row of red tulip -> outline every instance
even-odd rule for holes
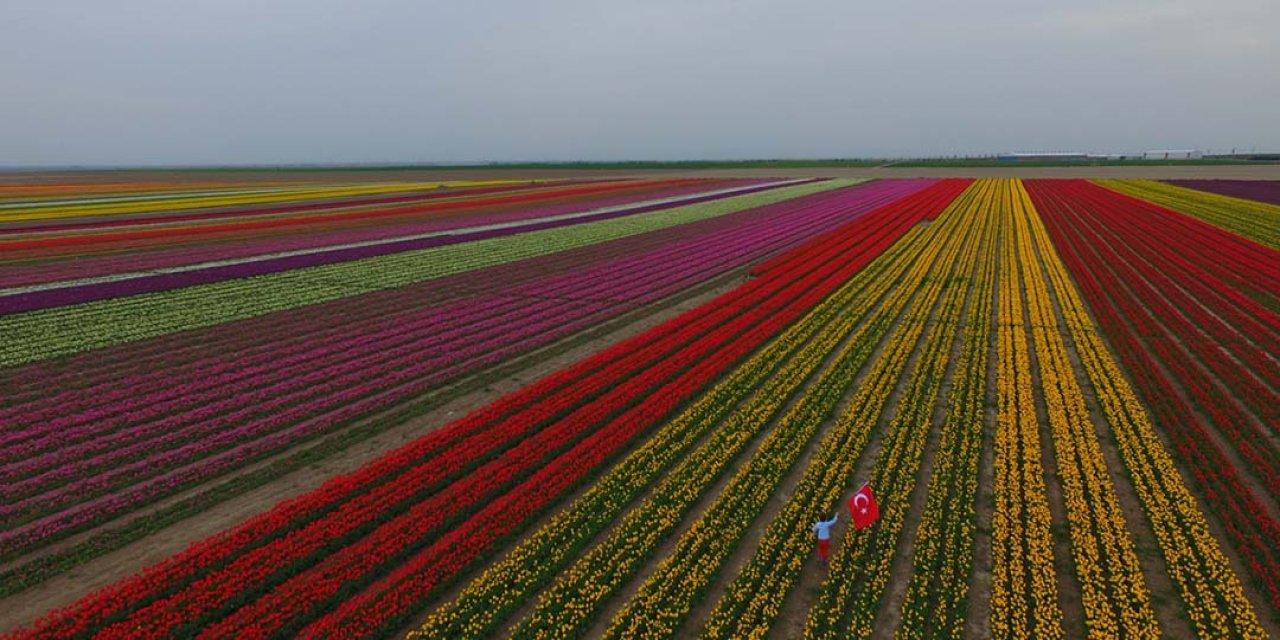
[[[1166,235],[1160,218],[1152,219],[1129,207],[1122,207],[1107,197],[1107,191],[1088,185],[1078,185],[1083,194],[1066,187],[1074,205],[1074,214],[1088,228],[1108,230],[1091,234],[1092,245],[1105,264],[1146,308],[1150,315],[1139,313],[1132,318],[1148,342],[1163,354],[1164,361],[1180,370],[1180,382],[1243,456],[1251,469],[1273,494],[1280,495],[1280,453],[1268,442],[1263,424],[1249,418],[1231,398],[1239,397],[1268,425],[1280,422],[1280,397],[1261,381],[1275,383],[1280,373],[1265,363],[1280,344],[1274,331],[1263,336],[1262,346],[1240,338],[1220,318],[1237,309],[1229,303],[1208,295],[1209,287],[1225,289],[1229,286],[1217,280],[1206,283],[1170,267],[1163,259],[1165,253],[1183,250],[1177,239]],[[1216,262],[1232,266],[1235,253],[1226,245],[1216,256]],[[1228,352],[1245,362],[1256,361],[1265,366],[1253,373],[1229,359]],[[1202,244],[1213,244],[1213,236],[1197,240]],[[1277,317],[1273,312],[1263,310],[1260,317]],[[1182,342],[1186,349],[1178,348],[1172,341]]]
[[[1135,213],[1127,202],[1087,183],[1032,182],[1027,185],[1062,257],[1148,406],[1174,442],[1178,455],[1192,472],[1199,493],[1225,531],[1228,542],[1243,559],[1246,570],[1270,600],[1273,609],[1280,612],[1280,528],[1210,434],[1209,424],[1215,424],[1236,446],[1265,444],[1247,442],[1223,394],[1210,392],[1207,377],[1176,342],[1180,336],[1169,332],[1171,309],[1159,303],[1159,293],[1146,288],[1146,282],[1159,282],[1150,263],[1128,261],[1115,248],[1122,245],[1138,249],[1143,257],[1158,257],[1160,250],[1178,251],[1176,244],[1143,245],[1142,233],[1158,238],[1159,224],[1135,228],[1112,222]],[[1185,344],[1198,358],[1217,347],[1202,340]],[[1190,279],[1181,272],[1166,272],[1180,286],[1189,286]],[[1217,259],[1229,263],[1232,254],[1225,250]],[[1190,399],[1178,393],[1177,384],[1187,387]],[[1203,327],[1210,319],[1193,315],[1194,321]],[[1202,420],[1194,407],[1199,407],[1212,421]],[[1199,241],[1211,245],[1212,236]]]

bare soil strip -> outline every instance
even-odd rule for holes
[[[1106,461],[1106,466],[1127,523],[1127,528],[1133,535],[1138,558],[1158,621],[1164,634],[1171,637],[1190,638],[1194,633],[1179,594],[1168,573],[1154,533],[1147,520],[1133,486],[1129,472],[1121,460],[1114,436],[1097,400],[1096,392],[1081,361],[1061,308],[1058,292],[1054,289],[1045,268],[1043,253],[1036,252],[1036,265],[1044,275],[1059,331],[1063,338],[1075,377],[1080,387]]]
[[[1040,428],[1040,445],[1050,512],[1052,517],[1053,551],[1058,597],[1063,616],[1063,628],[1068,638],[1082,638],[1086,635],[1081,587],[1075,570],[1061,477],[1054,452],[1053,435],[1050,425],[1043,390],[1041,371],[1036,344],[1035,332],[1028,330],[1026,336],[1031,367],[1037,420]],[[1023,326],[1031,327],[1030,306],[1026,293],[1026,282],[1033,276],[1023,272]],[[1013,262],[1019,268],[1025,264],[1020,254],[1020,248],[1015,245],[1013,249],[1018,256]]]
[[[855,390],[879,356],[893,333],[892,329],[885,334],[860,369],[849,389],[832,413],[816,431],[797,464],[780,485],[773,498],[761,512],[764,518],[757,517],[756,523],[748,530],[738,548],[709,587],[701,603],[694,608],[684,622],[679,636],[695,635],[710,615],[731,580],[749,559],[767,525],[782,509],[822,438],[834,423],[835,417],[843,411]],[[691,510],[679,527],[656,551],[650,563],[633,577],[604,610],[587,633],[585,637],[598,638],[603,635],[613,617],[638,591],[640,587],[657,568],[659,563],[673,551],[681,538],[716,500],[733,477],[733,473],[726,473],[724,477],[705,493],[695,508]],[[780,418],[808,393],[810,386],[832,366],[836,358],[848,345],[852,335],[843,339],[829,354],[819,369],[793,396],[751,447],[748,455],[741,455],[732,469],[737,469],[742,461],[749,460],[767,435],[777,427]],[[891,287],[870,308],[864,319],[878,314],[893,292]],[[900,283],[907,275],[902,270],[894,280]],[[800,626],[807,608],[801,613]],[[917,294],[913,293],[910,299],[914,300]]]
[[[1236,476],[1255,496],[1262,507],[1276,520],[1280,520],[1280,497],[1271,494],[1252,471],[1251,465],[1245,463],[1235,445],[1217,428],[1217,424],[1191,395],[1182,379],[1171,372],[1159,355],[1151,350],[1150,341],[1166,336],[1147,336],[1138,331],[1132,320],[1121,312],[1120,316],[1139,338],[1139,343],[1148,353],[1159,374],[1171,382],[1169,388],[1191,408],[1198,423],[1204,426],[1203,431],[1215,444],[1229,463],[1240,472]],[[1171,345],[1185,354],[1190,362],[1213,381],[1219,380],[1183,343],[1169,334],[1166,324],[1156,315],[1152,314],[1153,321],[1165,331]],[[1101,267],[1115,273],[1114,268],[1097,254],[1095,247],[1089,246],[1090,255]],[[1126,293],[1140,299],[1123,278],[1119,278]],[[1188,486],[1203,499],[1203,494],[1196,483],[1189,481]],[[1232,397],[1230,401],[1243,411],[1248,408]],[[1228,543],[1223,546],[1235,562],[1236,558]],[[1252,599],[1251,581],[1245,579],[1244,583]],[[1245,412],[1246,417],[1258,419],[1255,413]],[[1217,525],[1217,518],[1209,518],[1211,524]],[[1269,605],[1258,610],[1263,611],[1271,610]],[[1249,572],[1240,572],[1240,576],[1249,576]],[[1185,475],[1185,465],[1178,465]],[[1225,541],[1230,539],[1219,535],[1219,539]],[[1223,397],[1230,398],[1232,394],[1228,393]],[[1244,565],[1237,565],[1237,571]],[[1163,436],[1163,429],[1158,430]]]
[[[983,429],[975,510],[976,514],[973,567],[969,583],[969,604],[965,627],[965,637],[984,639],[991,638],[990,618],[991,614],[992,549],[991,544],[992,520],[994,509],[994,439],[997,426],[998,404],[998,376],[997,372],[999,335],[994,329],[989,332]],[[992,327],[996,326],[1000,305],[1000,274],[997,268],[992,278],[992,302],[989,321]],[[995,251],[1002,245],[1005,231],[1002,227],[997,232],[994,241]]]
[[[909,497],[910,507],[904,522],[890,570],[889,583],[881,599],[874,626],[872,638],[883,639],[893,638],[901,619],[902,607],[912,575],[916,535],[924,511],[943,424],[946,420],[951,388],[964,342],[965,322],[975,298],[975,285],[982,260],[974,261],[974,272],[957,277],[966,288],[963,304],[952,336],[935,335],[938,307],[926,324],[925,335],[930,339],[949,339],[952,343],[941,385],[929,420],[927,440],[914,486]],[[903,369],[903,382],[910,378],[909,372],[914,370],[914,362]],[[979,252],[995,250],[998,245],[979,248]],[[974,242],[983,243],[981,237]]]

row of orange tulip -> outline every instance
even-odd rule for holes
[[[1079,581],[1086,628],[1090,637],[1101,638],[1127,637],[1156,638],[1161,634],[1127,525],[1100,444],[1058,324],[1048,286],[1031,238],[1030,221],[1037,214],[1022,184],[1015,183],[1008,231],[1013,235],[1024,280],[1028,316],[1039,373],[1039,386],[1046,410],[1056,465],[1064,500],[1075,573]]]
[[[1183,601],[1183,609],[1200,637],[1231,638],[1265,638],[1266,634],[1244,593],[1238,576],[1233,571],[1171,457],[1156,432],[1146,411],[1102,339],[1039,216],[1028,216],[1028,226],[1035,249],[1039,252],[1079,358],[1117,443],[1119,454],[1164,558],[1166,568]]]
[[[1034,398],[1030,352],[1022,296],[1024,285],[1008,208],[1012,200],[1012,184],[1006,185],[1002,238],[998,253],[997,372],[998,407],[994,443],[994,507],[991,538],[992,567],[990,628],[994,639],[1036,637],[1048,640],[1064,637],[1054,566],[1051,519],[1041,455],[1042,448]]]

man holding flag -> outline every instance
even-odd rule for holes
[[[820,520],[815,523],[813,529],[817,537],[817,547],[818,553],[822,566],[826,567],[828,563],[830,543],[830,529],[838,522],[838,514],[833,514],[829,520]]]
[[[878,505],[868,481],[848,501],[855,528],[862,529],[870,526],[879,516]],[[820,518],[812,527],[817,537],[817,549],[819,558],[823,567],[828,566],[830,543],[830,530],[838,521],[838,514],[832,514],[831,518],[824,520]]]

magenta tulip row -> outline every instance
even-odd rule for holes
[[[345,299],[188,332],[114,346],[53,361],[30,363],[1,383],[6,385],[0,405],[17,408],[34,400],[49,399],[49,390],[96,389],[91,395],[97,397],[119,387],[113,382],[133,371],[153,371],[166,377],[176,366],[205,361],[213,354],[235,352],[238,356],[277,340],[311,341],[317,331],[359,333],[371,330],[366,323],[393,323],[406,315],[419,313],[424,305],[453,299],[463,294],[495,291],[515,283],[533,281],[549,272],[562,272],[623,255],[652,249],[688,235],[711,234],[759,219],[771,209],[766,207],[730,214],[677,227],[529,259],[514,265],[500,265],[395,289],[360,295],[358,306]],[[60,406],[82,406],[73,400],[63,398]],[[341,330],[328,316],[343,318]],[[4,415],[0,412],[0,432],[6,429]],[[873,190],[881,185],[868,185],[860,189]],[[20,413],[32,415],[26,408]]]
[[[791,216],[771,215],[769,225],[742,226],[719,235],[692,237],[643,255],[626,257],[576,273],[555,276],[487,298],[489,308],[465,301],[470,313],[447,307],[449,316],[430,309],[416,329],[385,337],[350,337],[294,354],[276,354],[279,369],[260,367],[248,376],[235,369],[195,382],[159,390],[118,411],[100,406],[56,426],[64,435],[77,428],[81,443],[38,456],[39,466],[22,459],[4,468],[11,478],[26,474],[26,480],[9,486],[0,518],[28,522],[0,538],[0,549],[11,550],[90,525],[267,454],[329,430],[342,423],[434,387],[468,371],[543,344],[626,309],[768,253],[783,244],[809,237],[849,220],[851,207],[864,211],[923,185],[912,183],[858,188],[812,199],[805,207],[791,203]],[[95,441],[100,437],[111,446],[103,447]]]
[[[496,292],[505,274],[518,286],[507,287],[498,298],[457,300],[452,306],[417,311],[413,317],[380,318],[374,327],[357,327],[347,318],[342,329],[319,341],[312,335],[294,345],[299,349],[290,353],[274,343],[258,353],[246,353],[242,346],[218,345],[224,356],[217,363],[201,362],[201,368],[138,372],[125,376],[111,375],[100,384],[51,396],[46,388],[33,402],[17,404],[7,411],[0,411],[0,418],[17,428],[0,435],[0,441],[12,455],[0,454],[2,460],[28,457],[41,449],[16,446],[43,433],[61,446],[76,442],[86,435],[110,430],[123,422],[135,421],[146,416],[132,414],[120,416],[133,402],[152,414],[172,411],[175,407],[165,402],[189,400],[188,404],[201,405],[210,398],[193,396],[191,385],[177,385],[168,396],[151,395],[181,379],[199,379],[211,387],[222,387],[246,378],[257,378],[259,385],[268,382],[262,377],[271,370],[294,364],[310,366],[329,362],[323,358],[345,355],[351,357],[354,348],[374,339],[381,339],[372,349],[385,349],[387,337],[416,336],[425,330],[439,335],[457,324],[474,328],[476,320],[501,313],[522,303],[509,297],[525,295],[537,298],[609,299],[618,291],[628,292],[614,274],[604,278],[577,269],[549,279],[548,275],[522,287],[509,271],[498,269],[472,281],[487,281]],[[679,241],[662,243],[644,254],[609,261],[610,268],[634,278],[662,263],[673,260],[693,260],[700,250],[704,256],[715,257],[717,251],[735,258],[742,250],[755,250],[764,245],[766,231],[741,228],[732,231],[739,237],[752,232],[739,246],[722,245],[698,247],[700,239],[692,236]],[[802,237],[812,229],[797,226],[775,230],[780,238]],[[94,422],[94,431],[75,431],[76,424]],[[302,334],[301,327],[286,323],[281,329]],[[80,415],[67,415],[67,406],[84,408]],[[632,285],[631,297],[644,293],[645,288]],[[827,224],[827,220],[799,220],[803,223]],[[583,279],[594,282],[592,291],[584,288]],[[145,402],[137,402],[139,395],[149,394]],[[483,292],[491,287],[470,284]],[[207,346],[214,342],[207,338],[198,341]],[[429,341],[422,346],[431,347],[437,343]],[[317,348],[329,344],[328,352]]]

